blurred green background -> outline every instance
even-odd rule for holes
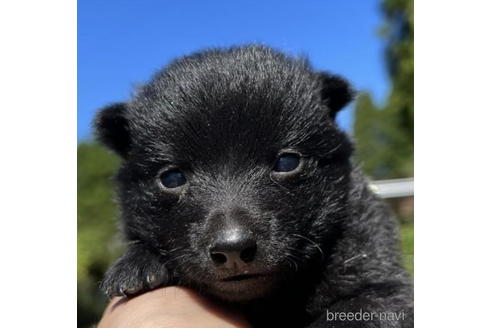
[[[386,66],[391,82],[391,91],[384,104],[377,106],[369,93],[362,93],[356,102],[352,135],[357,145],[356,158],[366,173],[373,179],[413,177],[413,1],[393,0],[381,1],[381,9],[384,19],[378,32],[385,42]],[[80,142],[78,146],[78,229],[78,327],[88,327],[97,322],[107,301],[98,289],[98,284],[108,266],[123,250],[117,231],[117,211],[113,199],[113,185],[112,178],[118,165],[118,158],[90,140]],[[403,199],[390,202],[400,219],[404,265],[413,276],[413,197]]]

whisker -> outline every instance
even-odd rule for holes
[[[366,253],[362,253],[357,255],[356,255],[344,261],[343,264],[346,264],[354,260],[361,258],[366,258],[367,256],[367,254]]]
[[[322,257],[322,261],[323,259],[324,261],[325,255],[320,246],[312,240],[306,237],[299,234],[293,234],[293,236],[296,236],[300,238],[304,239],[309,242],[313,244],[319,251]]]

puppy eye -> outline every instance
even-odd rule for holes
[[[186,182],[186,178],[185,176],[180,170],[176,169],[171,169],[173,170],[166,171],[161,174],[160,178],[161,184],[167,188],[176,188],[185,184]]]
[[[291,153],[287,153],[279,156],[276,161],[273,171],[278,172],[289,172],[293,171],[299,166],[300,162],[300,156],[297,154]]]

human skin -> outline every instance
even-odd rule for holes
[[[130,299],[119,297],[113,298],[108,305],[97,328],[184,328],[201,327],[205,328],[209,327],[218,328],[248,328],[250,327],[245,320],[240,314],[215,303],[199,295],[190,289],[178,287],[167,287],[151,291]]]

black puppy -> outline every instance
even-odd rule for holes
[[[101,288],[109,295],[135,295],[160,286],[177,285],[189,286],[219,300],[233,304],[242,310],[254,325],[260,327],[408,327],[413,325],[412,285],[400,264],[397,227],[385,204],[372,193],[360,171],[351,163],[351,142],[334,124],[335,116],[354,96],[345,79],[327,73],[313,71],[307,61],[289,57],[268,47],[252,45],[201,52],[175,60],[138,91],[130,102],[114,104],[103,109],[96,118],[95,125],[99,140],[122,157],[123,161],[117,177],[119,203],[128,250],[107,273]]]

